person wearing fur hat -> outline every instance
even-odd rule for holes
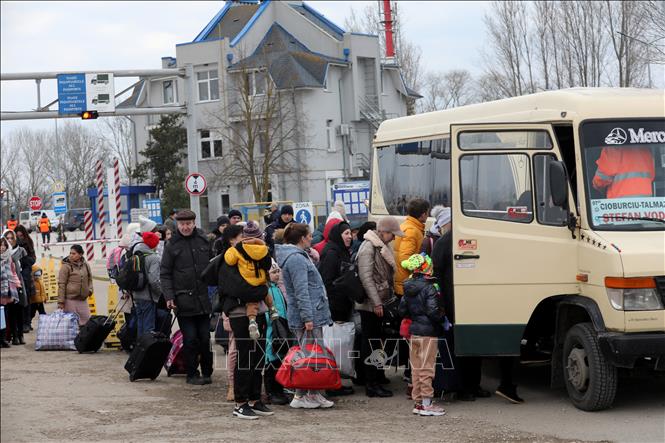
[[[401,317],[411,319],[411,324],[409,328],[410,340],[410,362],[412,369],[412,382],[413,386],[411,395],[415,402],[413,413],[423,416],[440,416],[445,414],[445,410],[432,402],[433,392],[432,382],[435,372],[436,357],[438,349],[437,337],[442,333],[445,316],[439,304],[440,289],[433,275],[433,266],[431,258],[425,254],[414,254],[399,264],[412,275],[404,282],[404,294],[400,301],[398,310]]]
[[[451,227],[451,208],[440,205],[436,205],[431,210],[430,214],[435,220],[434,224],[431,227],[426,233],[421,248],[421,252],[423,252],[429,256],[432,256],[434,247],[437,242]]]
[[[262,239],[263,233],[260,228],[255,222],[250,220],[243,229],[242,240],[234,246],[229,248],[224,254],[224,261],[230,266],[237,266],[241,276],[246,282],[255,287],[267,285],[267,274],[270,269],[272,261],[270,257],[268,248]],[[246,302],[245,307],[245,312],[249,322],[248,328],[250,337],[254,340],[258,339],[260,335],[259,327],[256,320],[259,312],[260,304],[257,300],[257,302]],[[272,315],[277,315],[273,305],[273,299],[268,291],[264,301],[270,310]]]
[[[284,205],[280,210],[280,214],[278,219],[266,227],[265,236],[266,244],[268,245],[271,257],[274,254],[274,234],[276,230],[281,229],[285,229],[287,225],[293,221],[294,215],[294,208],[290,205]]]
[[[361,345],[359,362],[364,365],[363,370],[365,379],[366,393],[367,397],[392,397],[392,392],[386,389],[381,385],[389,383],[382,370],[373,365],[368,365],[364,363],[371,353],[378,349],[382,349],[382,327],[383,305],[394,297],[394,276],[396,265],[393,249],[389,245],[395,238],[404,236],[397,219],[391,216],[381,218],[376,225],[376,230],[367,230],[363,236],[364,240],[360,246],[357,254],[358,274],[367,297],[364,303],[355,305],[356,310],[360,313],[361,321]]]
[[[133,254],[141,256],[148,282],[143,289],[133,291],[133,299],[135,306],[135,311],[137,318],[137,338],[148,332],[157,330],[156,320],[157,316],[157,304],[161,295],[160,270],[161,257],[155,252],[160,240],[158,234],[151,232],[145,232],[141,234],[142,242],[136,244],[133,249]]]

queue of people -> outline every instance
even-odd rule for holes
[[[172,213],[162,227],[145,218],[133,226],[109,256],[107,267],[112,279],[126,253],[142,254],[147,282],[144,289],[120,295],[133,307],[126,312],[128,321],[135,322],[137,335],[160,329],[160,307],[175,311],[182,336],[187,385],[211,385],[213,370],[210,331],[213,301],[218,301],[223,311],[220,321],[228,333],[228,400],[234,401],[233,416],[251,420],[275,414],[267,404],[286,405],[296,409],[331,408],[335,403],[327,397],[354,392],[349,386],[336,392],[296,389],[290,393],[275,379],[285,354],[282,343],[274,342],[276,320],[286,322],[294,341],[303,348],[310,344],[324,345],[324,329],[336,323],[358,322],[354,384],[363,385],[367,397],[393,397],[383,366],[372,359],[376,351],[384,348],[387,338],[385,330],[386,318],[402,320],[397,327],[411,346],[403,379],[407,382],[407,395],[414,401],[413,414],[438,417],[446,412],[434,403],[434,380],[439,338],[446,336],[455,320],[452,300],[451,209],[438,206],[431,210],[428,201],[413,198],[408,204],[404,223],[391,216],[362,224],[350,224],[341,202],[337,202],[315,244],[310,226],[294,222],[292,206],[271,207],[265,231],[254,221],[242,222],[242,214],[235,210],[219,217],[211,235],[196,227],[196,214],[188,209]],[[2,283],[0,297],[7,319],[7,334],[2,333],[3,347],[9,339],[15,344],[24,343],[24,308],[29,305],[32,281],[22,270],[30,268],[34,250],[23,236],[8,229],[0,240]],[[63,262],[58,279],[58,308],[78,314],[81,326],[91,317],[86,298],[92,293],[92,274],[79,245],[74,245]],[[462,401],[491,395],[480,387],[480,359],[459,359],[459,366],[468,373],[457,393]],[[356,264],[365,299],[354,300],[336,284],[351,263]],[[502,360],[502,384],[496,392],[514,403],[521,402],[512,383],[510,358]],[[202,271],[216,262],[217,287],[201,280]],[[425,224],[429,215],[435,218],[435,224],[426,233]]]

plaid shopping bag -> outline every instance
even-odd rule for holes
[[[39,317],[35,350],[76,350],[74,341],[79,331],[79,318],[77,314],[73,313],[66,313],[61,310],[57,310],[49,315],[40,315]]]

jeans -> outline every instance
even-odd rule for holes
[[[146,333],[156,330],[155,324],[156,322],[156,305],[153,301],[135,300],[135,310],[137,318],[137,337],[140,337]]]
[[[206,314],[194,316],[178,316],[178,322],[183,335],[183,351],[186,364],[188,378],[196,376],[196,374],[200,359],[201,372],[203,376],[211,376],[213,369],[213,358],[210,345],[209,316]]]
[[[324,345],[323,340],[323,331],[322,327],[316,327],[311,331],[307,331],[304,329],[292,330],[297,340],[299,345],[303,348],[308,344],[317,344],[317,342],[322,346]],[[296,389],[295,393],[297,397],[300,397],[307,394],[324,394],[324,391],[318,390],[312,390]]]
[[[42,243],[50,243],[50,232],[43,232],[42,234],[41,232],[42,239]]]
[[[361,336],[360,361],[363,367],[365,381],[367,386],[375,385],[381,377],[383,370],[379,370],[375,365],[368,365],[364,362],[372,352],[383,348],[381,341],[381,320],[377,315],[372,312],[364,311],[360,310],[361,322]]]
[[[234,395],[236,403],[241,404],[250,401],[258,401],[261,397],[261,391],[263,378],[262,373],[264,365],[266,325],[265,316],[261,315],[256,320],[261,336],[258,340],[252,340],[249,336],[249,318],[246,316],[235,318],[230,318],[230,322],[233,332],[235,340],[237,352],[237,361],[234,370]]]

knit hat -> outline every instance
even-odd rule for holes
[[[223,215],[219,217],[218,217],[216,221],[217,225],[217,229],[218,228],[223,225],[228,225],[230,224],[230,220],[229,217]]]
[[[263,238],[263,233],[261,229],[253,220],[248,221],[243,229],[243,233],[242,235],[243,239],[252,238]]]
[[[425,252],[420,254],[414,254],[407,259],[401,262],[401,266],[405,269],[409,271],[414,274],[418,273],[419,274],[429,275],[431,276],[433,272],[433,264],[431,259]]]
[[[292,206],[290,205],[283,205],[280,211],[280,215],[283,215],[288,214],[293,216],[294,214],[294,210]]]
[[[342,200],[338,200],[334,202],[332,210],[335,211],[339,213],[344,220],[347,220],[346,209],[345,204]]]
[[[380,219],[377,224],[377,231],[384,232],[389,232],[399,237],[404,237],[405,235],[401,229],[398,221],[395,217],[387,216]]]
[[[143,242],[151,249],[155,249],[158,246],[160,239],[159,235],[156,234],[151,232],[144,232],[142,235]]]
[[[154,221],[148,218],[143,216],[139,216],[140,232],[144,233],[147,232],[151,232],[157,227],[157,223]]]
[[[131,240],[131,237],[129,233],[125,233],[121,238],[119,241],[119,242],[118,246],[125,249],[129,248]]]
[[[437,236],[442,235],[440,231],[441,227],[451,222],[451,208],[438,205],[432,209],[431,214],[436,220],[430,229],[430,231],[433,235]]]
[[[240,211],[236,209],[233,209],[229,211],[228,216],[229,219],[235,216],[240,217],[240,219],[242,219],[242,215]]]
[[[188,209],[187,209],[179,211],[176,215],[175,218],[176,221],[180,221],[195,220],[196,218],[196,214],[192,211]]]

